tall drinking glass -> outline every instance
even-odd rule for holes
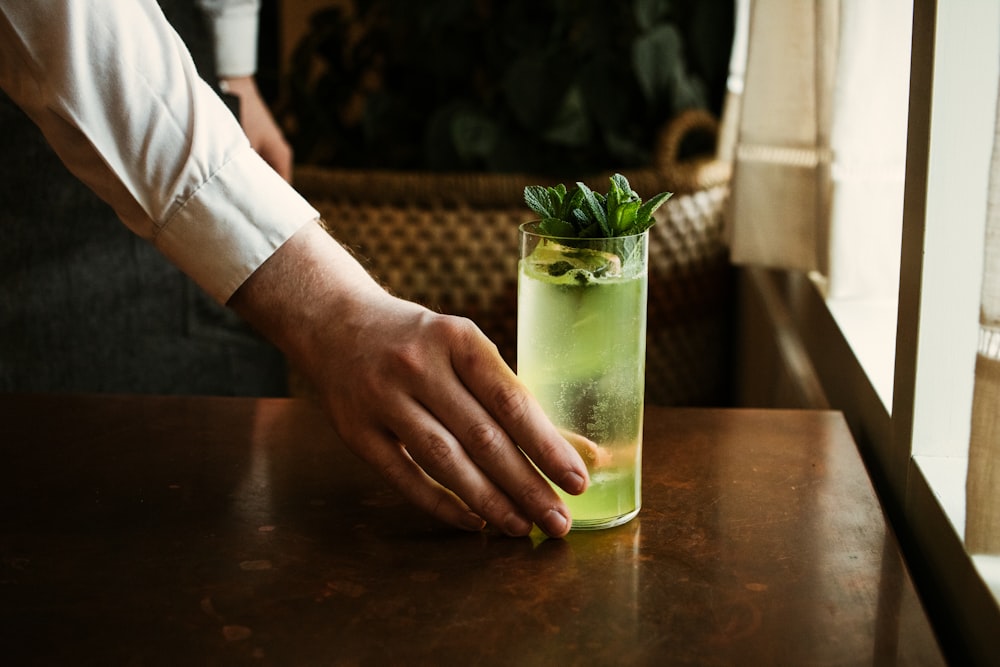
[[[573,513],[573,529],[598,529],[621,525],[636,516],[641,504],[641,446],[643,415],[646,325],[648,233],[614,238],[564,239],[540,234],[536,222],[528,222],[519,228],[518,319],[517,372],[551,419],[582,454],[590,471],[591,485],[581,496],[571,496],[556,488]]]

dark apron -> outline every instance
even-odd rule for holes
[[[66,170],[28,118],[0,91],[0,391],[91,392],[233,395],[285,395],[286,368],[281,354],[249,330],[233,313],[215,303],[150,245],[130,232],[108,207]],[[206,25],[191,0],[161,0],[166,15],[188,45],[203,75],[209,80],[214,69]]]

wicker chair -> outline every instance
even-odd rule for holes
[[[522,174],[495,174],[370,171],[350,171],[301,166],[295,172],[295,187],[318,208],[331,233],[354,253],[391,292],[442,312],[470,317],[494,341],[507,363],[516,367],[517,226],[534,216],[523,202],[523,187],[533,184],[555,185],[554,179]],[[731,295],[731,271],[722,232],[729,185],[729,166],[707,156],[679,160],[684,139],[698,132],[716,135],[716,120],[706,113],[694,111],[681,114],[668,124],[660,138],[654,167],[625,173],[633,187],[643,198],[665,190],[676,193],[657,213],[658,223],[651,230],[647,355],[647,402],[668,405],[704,405],[725,403],[728,398]],[[583,179],[595,190],[606,191],[610,172]],[[293,392],[303,391],[293,374]]]

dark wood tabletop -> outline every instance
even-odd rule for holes
[[[837,412],[649,408],[646,415],[643,508],[636,520],[614,530],[572,533],[566,539],[508,538],[489,530],[471,535],[444,527],[407,504],[342,447],[318,410],[304,400],[165,397],[0,395],[0,665],[939,665],[944,661],[843,418]]]

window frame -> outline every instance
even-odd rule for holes
[[[771,287],[782,295],[829,405],[844,412],[899,539],[928,611],[948,651],[961,663],[986,664],[1000,656],[1000,557],[969,556],[964,547],[964,489],[977,332],[987,188],[1000,64],[1000,5],[993,0],[914,0],[899,299],[875,303],[827,301],[821,279],[792,273],[772,277]],[[887,365],[879,353],[893,355],[891,387],[886,388]]]
[[[990,0],[958,3],[954,0],[914,0],[906,178],[891,439],[888,444],[893,467],[902,472],[894,481],[893,496],[902,499],[903,517],[917,551],[929,602],[938,608],[937,619],[947,633],[954,634],[971,659],[983,663],[1000,655],[1000,609],[984,571],[964,548],[965,473],[967,465],[989,171],[992,152],[1000,59],[1000,9]]]

